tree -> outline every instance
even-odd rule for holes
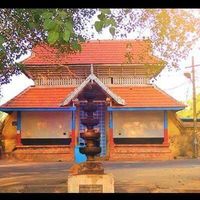
[[[92,37],[88,28],[94,27],[97,32],[101,33],[104,28],[108,28],[111,35],[116,38],[124,38],[128,34],[132,32],[137,32],[140,37],[145,36],[148,31],[148,38],[152,40],[155,51],[159,56],[168,62],[168,66],[176,66],[179,61],[187,56],[192,47],[198,40],[200,32],[200,18],[195,16],[193,11],[181,9],[0,9],[0,84],[9,83],[11,75],[23,72],[23,66],[15,61],[18,59],[34,46],[39,43],[43,42],[48,44],[57,48],[62,52],[74,53],[81,50],[80,42],[84,42]],[[98,17],[92,24],[91,21],[96,16]]]
[[[193,102],[192,100],[188,100],[187,103],[188,107],[187,107],[183,110],[178,112],[178,116],[182,118],[193,118]],[[200,95],[199,93],[196,97],[196,108],[197,118],[200,117]]]

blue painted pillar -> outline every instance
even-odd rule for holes
[[[75,138],[76,140],[75,136],[76,138],[75,134],[75,130],[76,114],[74,110],[72,113],[72,121],[71,125],[72,129],[72,146],[74,149],[74,158],[76,163],[81,163],[86,161],[87,159],[86,155],[80,153],[79,148],[82,147],[78,144],[76,144],[76,142]]]
[[[74,147],[75,147],[75,127],[76,119],[76,115],[75,111],[72,111],[71,126],[71,146]]]
[[[114,146],[113,135],[113,113],[111,110],[109,113],[109,133],[110,147],[112,148]]]
[[[169,139],[168,138],[168,115],[167,111],[164,111],[164,143],[163,141],[164,144],[168,144],[169,140],[168,142]]]
[[[17,111],[17,135],[16,139],[17,141],[17,145],[21,145],[21,111]]]

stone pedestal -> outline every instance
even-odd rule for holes
[[[68,193],[114,193],[114,179],[112,174],[78,174],[76,175],[70,175],[68,178]]]

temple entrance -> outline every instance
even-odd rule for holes
[[[101,152],[98,156],[102,158],[100,159],[106,159],[107,153],[107,145],[106,126],[106,119],[105,121],[107,108],[106,103],[106,99],[109,95],[96,83],[94,83],[94,85],[93,89],[95,93],[95,97],[94,102],[97,106],[97,111],[93,113],[94,118],[98,119],[99,121],[98,125],[97,125],[93,127],[99,129],[100,135],[100,142]],[[76,97],[78,102],[77,107],[77,124],[76,135],[75,160],[78,162],[83,162],[87,159],[79,152],[79,148],[85,146],[85,140],[80,137],[80,133],[84,131],[86,127],[82,124],[81,125],[81,120],[87,118],[87,114],[83,111],[83,107],[87,102],[84,96],[85,92],[87,92],[87,90],[84,86],[82,89]],[[107,125],[108,127],[108,123],[107,121]]]
[[[101,150],[100,157],[102,157],[106,156],[106,139],[105,122],[105,113],[106,109],[105,102],[97,102],[97,110],[94,114],[95,118],[98,118],[99,120],[99,124],[94,127],[99,129],[101,134],[100,139],[100,144]],[[80,110],[79,114],[80,120],[87,117],[86,113],[82,110],[82,106],[86,103],[80,103]],[[78,137],[78,145],[84,145],[84,140],[82,138]],[[83,132],[85,128],[80,122],[79,124],[79,128],[80,132]]]
[[[110,148],[106,145],[108,144],[107,140],[108,126],[109,123],[108,118],[107,106],[110,101],[110,99],[113,99],[115,103],[120,105],[124,105],[124,100],[122,99],[114,93],[95,76],[93,72],[93,68],[91,65],[91,74],[82,82],[80,86],[79,86],[67,97],[63,103],[63,105],[68,105],[73,100],[73,104],[77,107],[76,124],[77,122],[75,137],[76,141],[75,142],[75,158],[76,162],[83,162],[86,160],[85,159],[79,151],[79,147],[83,147],[86,145],[84,139],[80,138],[80,133],[85,132],[84,129],[85,131],[86,126],[82,125],[81,122],[82,120],[87,118],[87,114],[83,110],[83,105],[87,103],[86,97],[85,99],[85,94],[87,94],[87,86],[90,82],[91,83],[93,84],[92,89],[95,95],[93,101],[97,106],[97,110],[92,113],[93,117],[97,119],[99,121],[98,125],[92,127],[99,129],[98,132],[100,132],[100,143],[101,151],[99,155],[100,158],[101,156],[101,160],[107,159],[108,155],[108,151],[107,147]]]

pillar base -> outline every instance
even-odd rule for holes
[[[112,174],[82,174],[80,175],[72,175],[68,176],[68,193],[114,193],[114,179]]]

